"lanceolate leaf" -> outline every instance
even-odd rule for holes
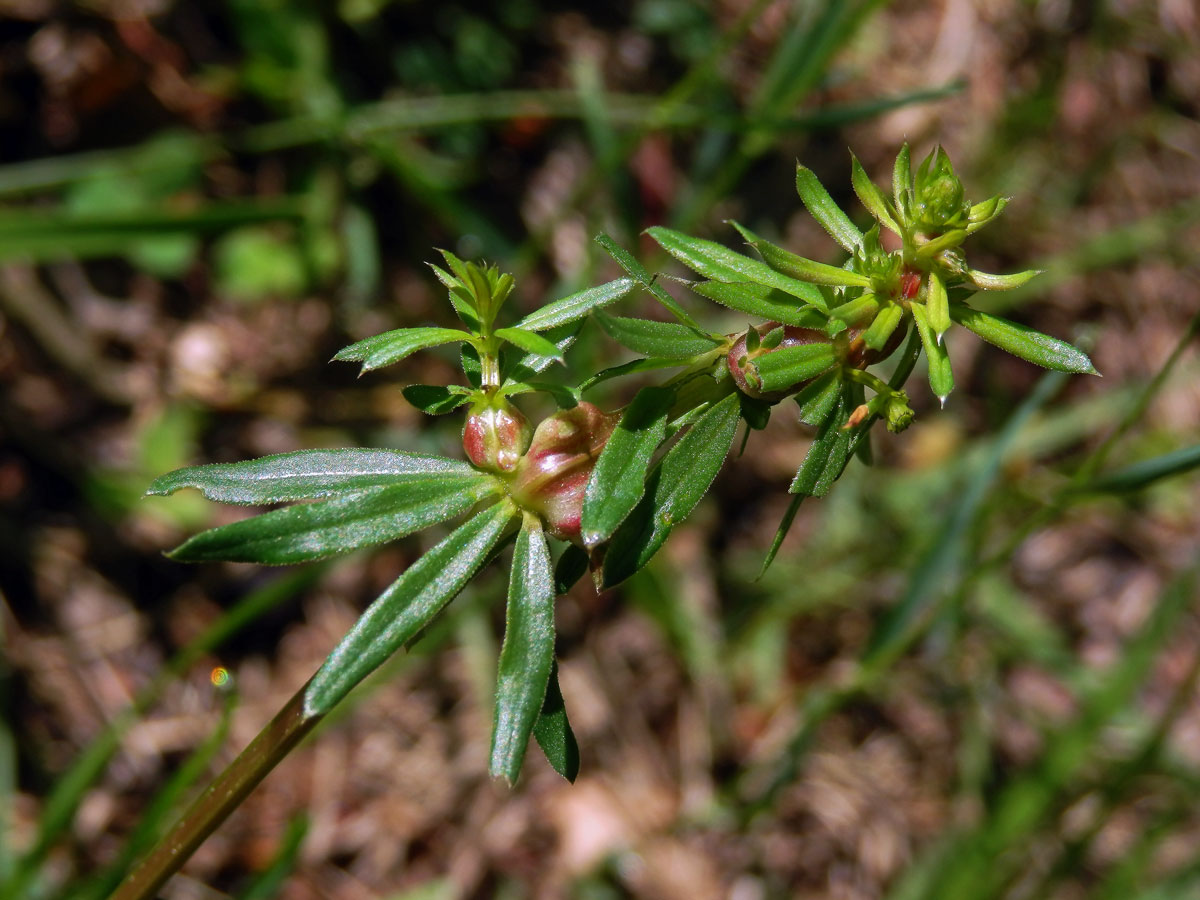
[[[944,407],[946,399],[953,390],[954,383],[950,360],[945,345],[939,342],[930,324],[925,307],[918,304],[912,304],[911,309],[928,362],[928,376],[931,389]]]
[[[529,738],[543,706],[554,656],[554,602],[556,594],[549,551],[540,521],[534,516],[526,514],[514,548],[507,603],[505,634],[498,667],[497,692],[490,762],[490,775],[505,777],[511,785],[519,776]]]
[[[488,494],[501,492],[504,488],[495,477],[476,472],[466,475],[439,474],[398,476],[392,484],[313,504],[301,504],[205,531],[193,536],[169,554],[173,559],[186,562],[225,561],[280,565],[312,560],[394,540],[462,513]]]
[[[615,302],[629,293],[636,283],[630,278],[621,278],[603,285],[587,289],[546,305],[527,316],[518,323],[517,327],[532,331],[544,331],[582,318],[592,311]]]
[[[629,252],[619,245],[607,234],[599,233],[594,240],[631,276],[682,323],[696,329],[701,328],[693,317],[659,284],[652,277],[642,264],[635,259]]]
[[[639,391],[608,440],[596,463],[587,485],[582,513],[582,537],[586,545],[595,546],[608,539],[634,508],[645,492],[645,480],[652,456],[665,437],[667,420],[675,395],[672,389],[661,387],[647,387]]]
[[[853,408],[844,390],[834,410],[825,420],[789,488],[789,493],[807,496],[820,497],[825,496],[842,473],[849,458],[853,434],[853,429],[844,428]]]
[[[906,141],[895,159],[893,170],[893,199],[902,220],[907,220],[911,213],[910,207],[911,203],[912,182],[910,148]]]
[[[1002,291],[1015,289],[1023,285],[1039,274],[1042,270],[1028,270],[1007,275],[1001,275],[991,274],[977,270],[969,269],[966,274],[969,282],[978,289],[990,291]]]
[[[687,361],[675,358],[649,358],[635,360],[602,370],[584,381],[579,390],[585,392],[605,381],[635,373],[670,368],[677,368],[687,365]]]
[[[724,283],[716,281],[687,284],[691,290],[721,305],[754,316],[788,325],[818,329],[824,328],[827,318],[819,311],[811,307],[798,305],[794,297],[780,290],[762,285],[747,283]]]
[[[836,406],[841,392],[841,384],[837,372],[832,372],[815,380],[794,398],[800,409],[800,419],[803,423],[816,427],[821,426]]]
[[[578,745],[568,719],[557,675],[557,665],[553,664],[541,713],[534,727],[534,736],[550,764],[559,774],[570,782],[574,782],[578,774],[580,762]]]
[[[454,385],[449,386],[414,384],[401,389],[403,396],[414,406],[431,415],[442,415],[453,411],[469,401],[471,393],[469,389]]]
[[[783,390],[799,382],[825,372],[836,364],[837,358],[833,345],[825,343],[815,343],[803,345],[786,347],[764,354],[754,361],[765,392]]]
[[[777,272],[763,262],[743,255],[715,242],[693,237],[659,225],[647,229],[647,233],[675,258],[692,270],[711,280],[725,282],[750,282],[776,288],[822,310],[827,308],[825,298],[815,286]]]
[[[342,349],[332,359],[342,361],[357,361],[362,363],[362,371],[365,372],[398,362],[420,350],[457,341],[472,341],[474,336],[463,330],[433,327],[420,327],[395,330],[371,337]]]
[[[348,448],[296,451],[238,463],[214,464],[183,468],[156,478],[146,492],[151,495],[167,495],[188,487],[199,489],[210,500],[232,504],[260,505],[318,498],[361,491],[366,488],[401,482],[414,475],[470,476],[477,473],[467,463],[442,457],[379,449]]]
[[[963,304],[953,304],[950,310],[953,320],[967,328],[986,341],[1018,357],[1047,368],[1070,373],[1085,374],[1097,374],[1088,356],[1069,344],[1009,320],[975,310]]]
[[[855,155],[851,152],[852,162],[852,185],[863,206],[882,224],[898,235],[900,230],[888,207],[888,203],[883,194],[871,180]]]
[[[720,345],[721,341],[704,333],[680,324],[632,318],[610,316],[598,311],[594,316],[595,320],[610,337],[622,346],[649,357],[688,359],[711,351]]]
[[[823,264],[797,255],[759,237],[755,233],[735,222],[731,222],[734,226],[770,267],[786,275],[809,283],[838,286],[866,287],[870,285],[870,279],[863,275],[844,268]]]
[[[305,715],[309,717],[326,713],[365,677],[414,636],[459,592],[481,567],[503,535],[516,512],[512,502],[505,500],[473,516],[417,560],[368,608],[329,656],[308,685],[304,700]]]
[[[563,358],[564,352],[573,345],[583,324],[584,319],[580,319],[545,331],[543,336],[554,344],[558,352],[555,356],[527,353],[518,357],[509,353],[509,347],[503,350],[501,356],[502,362],[501,371],[504,378],[516,381],[528,381],[534,376],[544,371]]]
[[[554,343],[546,338],[534,332],[515,327],[501,328],[495,331],[496,336],[508,342],[529,354],[548,358],[565,365],[565,359],[562,353]]]
[[[943,334],[949,329],[951,322],[949,311],[949,302],[946,288],[941,276],[935,268],[929,272],[926,308],[930,325],[939,343],[941,343]]]
[[[796,185],[799,196],[807,209],[824,229],[845,249],[852,252],[862,242],[862,233],[834,201],[812,171],[801,165],[797,165]]]
[[[609,587],[619,583],[643,567],[662,545],[674,527],[689,515],[712,483],[724,462],[734,438],[740,417],[739,394],[731,394],[712,406],[668,452],[649,479],[646,495],[614,535],[605,556],[603,576],[604,586]]]

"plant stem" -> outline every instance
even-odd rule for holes
[[[305,684],[234,761],[212,782],[174,826],[155,846],[148,855],[124,880],[109,900],[151,900],[164,883],[184,864],[201,844],[241,803],[261,781],[322,719],[323,715],[306,716],[304,710]]]

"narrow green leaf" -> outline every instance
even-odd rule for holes
[[[896,208],[902,219],[908,221],[911,217],[911,201],[913,186],[911,171],[911,153],[909,145],[906,141],[898,154],[894,163],[893,172],[893,197]]]
[[[518,779],[529,739],[544,703],[554,655],[554,602],[556,595],[550,555],[540,521],[536,516],[526,514],[514,548],[507,603],[505,634],[498,666],[497,691],[489,771],[493,777],[503,776],[511,785]]]
[[[863,335],[864,342],[869,348],[878,351],[883,349],[903,319],[905,309],[900,304],[889,302],[881,309]]]
[[[1082,490],[1096,492],[1127,493],[1141,490],[1163,479],[1186,473],[1200,467],[1200,443],[1180,450],[1129,465],[1102,476],[1086,485]]]
[[[966,237],[966,231],[962,229],[952,229],[918,246],[917,255],[924,259],[931,259],[944,250],[959,246]]]
[[[851,152],[852,162],[852,186],[863,205],[880,223],[896,234],[900,234],[900,229],[888,208],[888,202],[883,194],[868,176],[857,157]]]
[[[647,387],[638,392],[605,445],[587,483],[582,513],[581,533],[586,546],[593,547],[607,540],[636,506],[646,491],[645,479],[654,452],[665,437],[667,420],[675,395],[673,389],[662,387]]]
[[[734,439],[740,416],[739,394],[734,393],[714,404],[680,439],[656,467],[648,482],[646,495],[613,536],[604,558],[603,581],[605,588],[616,585],[643,567],[658,550],[676,525],[687,517],[709,488],[723,464]]]
[[[649,357],[687,359],[710,352],[723,343],[720,339],[680,324],[632,318],[610,316],[598,311],[594,316],[597,323],[616,342],[629,349]]]
[[[789,488],[789,493],[803,496],[824,497],[842,473],[850,457],[854,429],[844,428],[854,407],[842,390],[835,409],[827,416]]]
[[[700,329],[700,325],[650,274],[640,262],[605,233],[599,233],[594,240],[612,257],[625,272],[631,276],[680,322],[695,329]]]
[[[841,267],[828,265],[807,259],[761,239],[752,243],[769,266],[793,278],[816,284],[847,287],[870,287],[871,281],[867,276]]]
[[[945,345],[938,342],[929,321],[925,307],[919,304],[912,304],[910,308],[913,315],[928,362],[928,377],[931,388],[943,407],[947,398],[953,389],[954,383],[950,360]]]
[[[805,494],[795,494],[792,498],[786,511],[777,529],[756,579],[761,579],[776,557],[792,525],[802,503],[805,498]]]
[[[222,561],[283,565],[312,560],[394,540],[460,514],[485,497],[503,490],[501,483],[492,476],[475,472],[467,475],[429,474],[396,476],[389,485],[310,504],[291,506],[196,534],[167,555],[183,562]]]
[[[873,321],[880,308],[881,304],[874,293],[864,293],[859,297],[834,308],[830,312],[830,320],[844,322],[847,326],[860,327],[866,323]]]
[[[542,709],[534,728],[534,736],[551,766],[563,777],[570,782],[574,782],[579,772],[580,761],[578,745],[568,719],[563,698],[559,684],[557,663],[553,663]]]
[[[562,595],[568,591],[587,573],[590,563],[589,555],[583,548],[576,544],[570,543],[565,548],[556,562],[554,576],[555,589],[556,595]]]
[[[461,330],[436,327],[421,327],[394,330],[365,339],[342,349],[332,359],[340,361],[357,361],[362,363],[362,373],[398,362],[417,351],[453,342],[470,342],[475,338],[469,333]]]
[[[925,304],[930,326],[939,344],[941,343],[945,332],[949,329],[951,322],[948,297],[944,281],[936,268],[929,271],[927,296]]]
[[[565,364],[565,357],[555,344],[546,338],[534,332],[516,327],[495,329],[495,335],[505,341],[532,355],[549,358],[561,364]]]
[[[646,232],[676,259],[692,270],[711,280],[729,283],[749,282],[775,288],[793,296],[816,308],[824,310],[828,307],[824,296],[815,286],[777,272],[765,263],[736,252],[716,242],[698,238],[661,226],[653,226]]]
[[[500,393],[505,396],[512,396],[532,392],[548,393],[561,408],[572,408],[580,402],[580,389],[567,385],[548,382],[515,382],[509,381],[502,386]]]
[[[634,281],[629,278],[621,278],[605,284],[586,289],[546,305],[530,314],[520,321],[516,327],[532,331],[543,331],[575,321],[582,318],[592,311],[614,303],[629,293],[634,287]]]
[[[448,386],[415,384],[402,388],[402,394],[412,405],[430,415],[442,415],[454,411],[469,401],[472,393],[469,389],[456,385]]]
[[[147,495],[168,495],[184,488],[197,488],[208,500],[239,505],[261,505],[324,497],[361,491],[366,488],[387,485],[415,475],[471,476],[476,472],[467,463],[443,457],[380,449],[346,448],[295,451],[242,462],[203,465],[179,469],[156,478],[147,490]]]
[[[687,365],[688,361],[675,358],[650,358],[635,360],[602,370],[584,381],[579,389],[584,393],[597,385],[613,378],[621,377],[638,372],[651,371],[667,368],[677,368]]]
[[[1020,358],[1049,369],[1078,374],[1098,374],[1087,355],[1069,344],[1009,320],[972,309],[964,304],[952,304],[950,311],[953,320],[976,334],[984,340]]]
[[[826,375],[816,379],[793,398],[800,408],[800,421],[811,426],[820,427],[827,419],[837,404],[841,391],[841,383],[837,372],[831,372]]]
[[[767,392],[784,390],[804,380],[822,374],[838,363],[836,353],[832,344],[818,342],[809,344],[781,348],[763,355],[754,360],[754,364],[762,381],[762,389]]]
[[[972,206],[968,214],[968,224],[966,230],[969,235],[990,223],[1002,213],[1009,202],[1009,198],[997,195]]]
[[[862,233],[834,201],[813,172],[803,165],[798,164],[796,178],[797,191],[804,205],[823,228],[845,249],[852,252],[862,243]]]
[[[434,272],[439,281],[447,288],[449,299],[457,315],[471,331],[478,332],[481,328],[479,317],[474,298],[468,289],[458,280],[433,263],[426,263]]]
[[[1022,286],[1041,273],[1042,270],[1028,270],[1007,275],[999,275],[986,273],[978,270],[967,269],[967,280],[975,287],[981,290],[992,291],[1001,291],[1012,290]]]
[[[310,682],[305,692],[304,709],[308,717],[326,713],[363,679],[422,629],[472,578],[500,540],[516,512],[512,502],[505,500],[473,516],[422,556],[373,602],[332,652]]]
[[[528,381],[557,362],[574,343],[583,325],[583,318],[566,324],[546,330],[543,336],[553,343],[558,352],[555,356],[528,353],[518,356],[510,354],[508,346],[503,349],[501,355],[501,376],[507,380],[522,382]]]
[[[717,281],[687,283],[691,290],[721,305],[754,316],[788,325],[817,329],[824,328],[827,320],[821,312],[809,306],[798,306],[793,296],[777,289],[762,285],[747,283],[725,283]]]

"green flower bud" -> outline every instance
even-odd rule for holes
[[[918,229],[928,234],[937,234],[950,229],[966,227],[971,205],[965,200],[963,185],[954,172],[952,164],[944,149],[938,146],[926,158],[919,167],[915,182],[915,207],[914,212]]]

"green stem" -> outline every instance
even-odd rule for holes
[[[323,715],[306,716],[304,710],[305,684],[259,734],[198,798],[168,833],[122,883],[109,900],[151,900],[162,886],[190,857],[205,839],[231,814],[260,782],[322,719]]]

